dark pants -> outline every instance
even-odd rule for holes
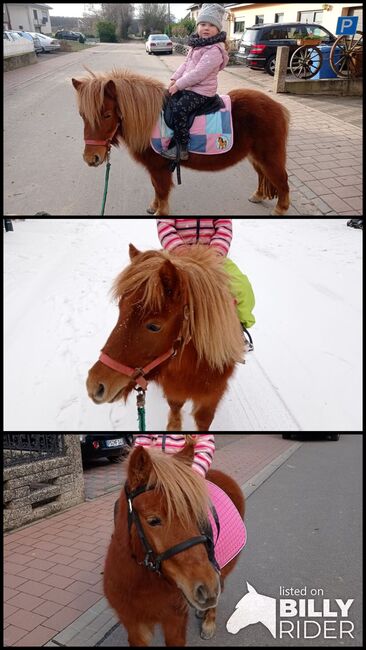
[[[207,101],[212,98],[198,94],[192,91],[184,90],[176,93],[169,99],[172,115],[172,128],[173,128],[176,141],[182,146],[186,148],[189,141],[189,132],[188,123],[190,114],[203,106]]]

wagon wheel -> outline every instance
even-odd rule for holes
[[[315,76],[322,66],[323,60],[323,56],[320,49],[315,46],[300,46],[293,54],[290,61],[290,69],[293,75],[301,79],[310,79]]]
[[[337,38],[332,47],[330,54],[330,64],[332,69],[337,76],[345,78],[354,78],[362,76],[363,42],[363,32],[357,31],[355,35],[349,36],[343,35]]]

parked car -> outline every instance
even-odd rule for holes
[[[299,47],[297,40],[306,36],[312,35],[321,38],[323,44],[332,45],[337,38],[325,28],[315,23],[309,23],[293,22],[291,23],[279,23],[256,25],[246,29],[239,43],[238,51],[235,55],[236,60],[254,69],[263,69],[273,77],[275,71],[276,55],[278,46],[289,46],[289,62],[293,52]]]
[[[146,51],[150,55],[153,53],[161,53],[166,52],[169,54],[173,54],[173,43],[166,34],[153,34],[148,37],[146,44]]]
[[[35,36],[39,38],[42,47],[42,51],[45,52],[50,52],[55,51],[60,49],[60,43],[56,40],[43,34],[36,32],[28,32],[33,36]]]
[[[16,55],[25,54],[34,52],[34,43],[29,41],[28,39],[20,35],[17,32],[10,30],[3,31],[4,58]]]
[[[314,436],[317,437],[325,437],[329,438],[333,441],[338,441],[340,438],[340,434],[308,434],[312,437]],[[283,439],[291,439],[291,438],[293,434],[282,434]]]
[[[80,434],[81,451],[83,460],[90,459],[94,459],[102,457],[106,457],[111,462],[119,462],[128,452],[133,442],[133,434],[111,434]]]
[[[58,30],[55,34],[55,38],[59,39],[79,41],[81,43],[85,43],[86,39],[86,37],[83,33],[79,32],[69,31],[71,30],[60,29],[62,30]]]
[[[30,41],[33,42],[36,54],[37,53],[39,53],[43,51],[43,47],[42,46],[39,38],[37,34],[33,36],[30,32],[22,31],[16,31],[17,34],[26,38]]]

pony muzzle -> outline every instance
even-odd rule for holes
[[[84,150],[83,157],[84,161],[91,167],[97,167],[101,165],[105,161],[107,152],[107,148],[104,146],[98,146],[86,145]]]

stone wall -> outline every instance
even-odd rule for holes
[[[3,514],[4,530],[8,531],[33,522],[48,515],[56,513],[83,502],[85,498],[85,492],[79,436],[75,434],[62,434],[64,438],[64,450],[63,455],[55,457],[7,467],[3,468],[3,499],[4,509]]]

